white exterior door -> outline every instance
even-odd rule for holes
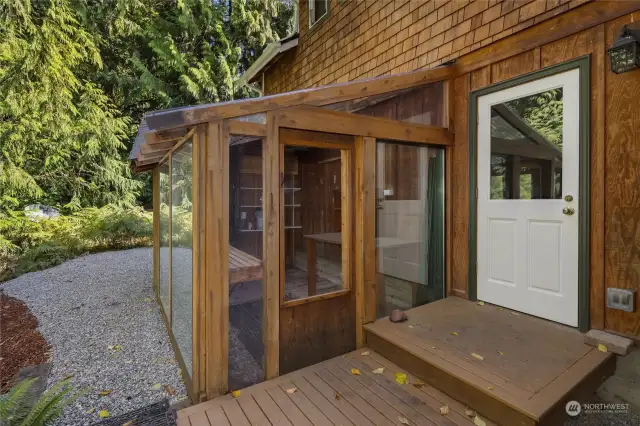
[[[578,229],[579,159],[579,71],[576,69],[486,95],[478,98],[477,217],[477,298],[484,301],[572,326],[578,326]]]

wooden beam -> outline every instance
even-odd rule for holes
[[[185,127],[181,127],[183,128],[178,128],[162,130],[157,132],[149,132],[144,134],[145,139],[145,143],[150,145],[159,144],[167,142],[174,142],[180,139],[186,135],[189,131],[189,129]]]
[[[328,144],[338,147],[352,147],[354,142],[353,136],[340,134],[319,132],[287,128],[279,128],[279,134],[281,143],[289,145],[299,145],[314,146],[318,144],[322,146],[326,148]]]
[[[454,65],[429,69],[425,69],[399,74],[383,76],[350,82],[340,83],[257,98],[197,106],[189,108],[163,111],[148,114],[145,118],[151,130],[172,128],[180,126],[186,126],[218,119],[229,118],[268,111],[300,105],[324,105],[409,88],[445,80],[452,77],[456,73]]]
[[[280,149],[278,117],[272,113],[267,113],[267,135],[263,145],[263,220],[264,224],[263,237],[264,270],[263,281],[263,304],[262,333],[264,348],[264,365],[265,381],[279,376],[279,302],[280,280],[280,195],[281,191],[280,178]]]
[[[259,123],[245,121],[235,120],[228,120],[229,130],[230,134],[235,135],[247,136],[266,137],[266,125]]]
[[[514,35],[505,38],[461,57],[456,61],[457,75],[462,75],[546,44],[633,12],[640,9],[640,2],[634,1],[595,1],[581,6],[542,22]]]
[[[140,148],[140,152],[145,155],[161,151],[167,151],[173,148],[177,140],[175,141],[169,141],[155,144],[151,144],[143,143]]]
[[[418,124],[362,115],[341,112],[314,107],[303,106],[281,110],[277,112],[281,127],[327,132],[342,134],[366,136],[385,139],[390,139],[407,142],[427,143],[437,145],[451,145],[453,141],[453,135],[447,128]]]
[[[148,154],[143,154],[142,151],[139,151],[136,157],[136,161],[140,163],[143,163],[156,160],[155,161],[157,162],[163,158],[169,151],[170,150],[162,150],[164,151],[160,151]]]
[[[229,138],[228,129],[224,121],[210,122],[207,129],[206,156],[206,175],[205,186],[206,219],[205,228],[206,264],[205,280],[206,292],[205,310],[206,348],[206,395],[208,400],[228,392],[229,330],[229,174]]]

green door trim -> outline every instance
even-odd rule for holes
[[[579,235],[578,248],[579,252],[578,291],[578,326],[579,330],[585,332],[589,330],[589,300],[590,284],[589,280],[590,238],[590,133],[590,54],[576,59],[522,75],[512,79],[485,87],[470,93],[468,117],[469,129],[469,204],[469,300],[477,300],[477,142],[477,103],[479,97],[536,80],[578,68],[580,79],[579,132]]]

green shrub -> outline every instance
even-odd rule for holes
[[[23,212],[12,212],[0,217],[0,282],[24,273],[45,269],[86,253],[123,249],[151,245],[152,241],[152,215],[139,208],[126,209],[112,206],[99,208],[88,208],[69,215],[48,219],[33,220],[25,216]]]
[[[33,392],[32,389],[37,379],[25,379],[14,386],[7,395],[0,397],[0,426],[45,426],[50,424],[61,414],[63,409],[85,393],[83,392],[72,393],[73,389],[68,380],[62,380],[47,391],[42,394],[39,399],[34,402]]]

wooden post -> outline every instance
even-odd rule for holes
[[[307,260],[307,272],[308,288],[308,292],[307,296],[310,297],[316,295],[316,241],[312,238],[306,238]]]
[[[268,112],[267,117],[267,137],[263,144],[263,253],[264,257],[263,290],[263,308],[262,333],[264,348],[264,370],[266,381],[279,376],[279,318],[281,249],[280,244],[281,235],[280,222],[281,206],[280,197],[281,193],[279,133],[277,117],[274,113]]]
[[[376,273],[375,250],[375,196],[375,172],[376,150],[376,138],[358,136],[355,142],[355,271],[356,322],[356,347],[362,347],[365,343],[363,325],[376,319]]]
[[[452,295],[452,267],[453,263],[452,248],[453,229],[452,224],[452,220],[453,216],[452,211],[452,179],[453,157],[453,147],[447,146],[445,149],[445,180],[444,184],[445,194],[445,216],[444,220],[445,224],[445,289],[444,293],[446,297]],[[446,126],[454,136],[454,145],[455,143],[455,133],[453,115],[452,109],[454,104],[453,99],[453,80],[448,80],[443,83],[442,110],[442,125]]]
[[[152,230],[153,250],[153,286],[156,297],[159,302],[159,274],[160,242],[160,237],[159,233],[160,229],[160,201],[159,184],[160,174],[159,167],[155,167],[153,170],[152,184],[153,210],[153,226]]]
[[[206,393],[207,399],[226,393],[228,389],[229,325],[229,213],[229,135],[225,121],[209,122],[207,131],[206,154],[205,202],[206,206],[205,223],[205,257],[205,306],[206,354],[205,358],[206,380]]]

